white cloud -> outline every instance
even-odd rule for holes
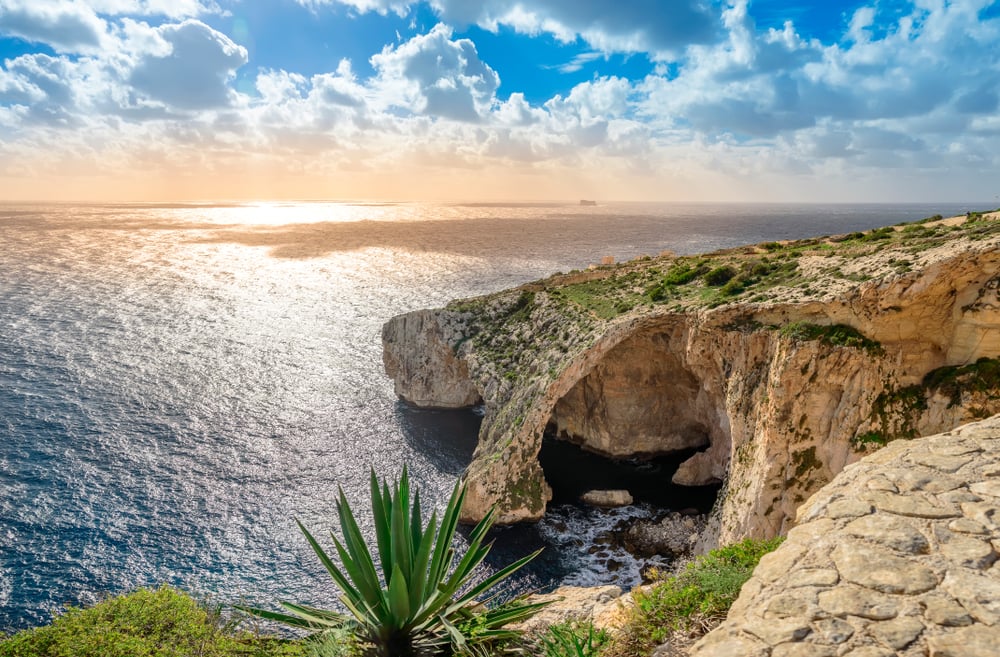
[[[168,46],[167,51],[146,52],[134,65],[128,79],[130,85],[151,100],[162,102],[165,106],[187,110],[197,110],[221,107],[230,105],[235,94],[227,84],[237,69],[248,62],[248,54],[245,48],[236,44],[226,36],[199,21],[190,19],[178,24],[167,24],[153,29],[157,37]]]
[[[864,6],[857,9],[853,14],[848,27],[847,38],[859,43],[864,43],[870,41],[871,35],[869,30],[874,23],[875,15],[875,8],[870,6]]]
[[[98,14],[113,15],[144,16],[161,16],[171,19],[180,19],[210,14],[221,14],[225,13],[214,0],[205,1],[199,0],[88,0],[87,4]]]
[[[494,114],[494,119],[502,125],[515,126],[529,125],[540,121],[547,115],[541,108],[534,108],[526,101],[523,93],[515,92],[505,101],[499,104]]]
[[[109,26],[104,16],[161,16],[170,19],[193,17],[205,14],[222,14],[222,10],[215,1],[188,0],[36,0],[0,0],[0,35],[14,36],[33,42],[47,44],[59,52],[96,54],[113,46],[108,34]]]
[[[474,24],[495,32],[502,24],[525,34],[549,33],[565,43],[580,37],[597,49],[606,52],[678,53],[691,43],[707,43],[715,40],[719,31],[718,11],[711,0],[631,0],[624,2],[616,0],[456,0],[427,0],[442,21],[459,26]],[[347,6],[359,12],[395,13],[405,17],[418,2],[414,0],[295,0],[300,4],[314,9],[335,4]]]
[[[68,0],[0,0],[0,34],[19,37],[29,41],[48,44],[58,51],[71,52],[97,52],[106,40],[107,25],[88,4]]]
[[[719,28],[718,12],[711,2],[700,0],[679,0],[671,3],[658,0],[632,0],[626,3],[615,0],[541,0],[512,2],[501,0],[432,0],[432,4],[444,20],[460,23],[472,23],[495,29],[498,24],[505,24],[526,33],[549,32],[565,40],[568,35],[578,35],[597,49],[607,52],[679,52],[691,43],[706,43],[715,40]]]
[[[294,0],[299,4],[315,11],[322,7],[337,4],[345,5],[361,13],[374,12],[384,15],[391,12],[401,16],[406,16],[412,3],[410,0]]]
[[[480,59],[473,42],[468,39],[452,40],[452,29],[440,23],[426,34],[417,36],[397,46],[386,46],[382,52],[373,56],[370,62],[377,72],[376,85],[385,104],[428,116],[461,121],[479,121],[495,102],[495,93],[500,83],[498,74]]]
[[[593,52],[578,53],[578,55],[568,62],[558,66],[548,68],[555,68],[562,73],[574,73],[579,71],[587,64],[598,59],[602,56],[601,53]]]
[[[77,103],[78,92],[73,83],[79,76],[80,66],[62,58],[56,58],[41,54],[30,54],[8,61],[3,82],[7,92],[0,95],[4,103],[25,106],[24,120],[29,123],[75,127],[80,122],[72,109]]]

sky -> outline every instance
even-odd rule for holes
[[[0,0],[0,200],[105,201],[281,200],[290,199],[471,201],[561,200],[902,202],[1000,200],[1000,0],[428,0]]]

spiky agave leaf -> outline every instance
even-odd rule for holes
[[[473,585],[473,573],[490,551],[491,544],[484,544],[485,537],[494,520],[492,511],[471,531],[468,548],[456,564],[453,545],[466,488],[463,481],[457,482],[439,519],[436,511],[423,526],[419,491],[411,488],[406,467],[393,487],[371,472],[370,492],[378,565],[360,530],[354,513],[341,489],[336,503],[341,537],[330,533],[341,565],[335,563],[300,521],[296,523],[342,593],[341,599],[354,617],[354,632],[371,647],[371,653],[379,657],[411,657],[430,655],[479,653],[478,645],[518,635],[504,626],[525,619],[545,605],[517,600],[495,609],[485,609],[476,600],[538,555],[536,551]],[[297,627],[316,629],[343,625],[348,619],[342,615],[301,605],[281,604],[290,614],[246,608],[248,612]],[[476,636],[466,636],[462,629],[470,618],[475,618]]]

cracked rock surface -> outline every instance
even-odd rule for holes
[[[843,657],[998,657],[1000,649],[1000,415],[946,433],[910,441],[897,441],[846,469],[798,510],[797,523],[782,546],[764,558],[731,610],[727,620],[692,648],[691,657],[730,657],[755,654],[764,657],[818,656]]]

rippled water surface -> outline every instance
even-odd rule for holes
[[[86,206],[0,205],[0,631],[45,622],[54,608],[149,584],[168,581],[228,602],[242,599],[265,605],[278,598],[329,605],[335,593],[293,524],[293,516],[316,528],[330,527],[338,486],[364,508],[369,467],[394,476],[406,462],[427,497],[441,503],[471,454],[479,418],[472,412],[414,411],[398,403],[381,367],[380,325],[392,315],[506,287],[562,270],[583,267],[609,254],[620,260],[667,249],[687,253],[758,241],[844,232],[967,209],[956,205],[867,206],[605,205],[390,205],[294,204],[239,206]],[[499,532],[498,557],[520,556],[528,545],[547,544],[551,549],[517,585],[543,587],[563,579],[592,583],[603,575],[586,564],[586,538],[618,516],[563,508],[557,521]],[[638,570],[626,566],[617,577],[631,584]]]

